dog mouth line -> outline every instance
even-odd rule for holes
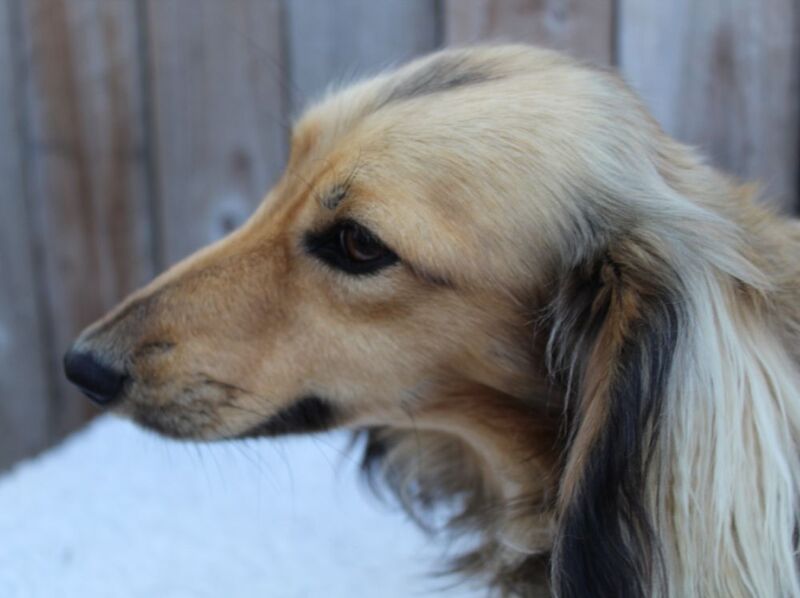
[[[342,423],[345,419],[343,411],[332,401],[315,394],[304,395],[276,411],[256,409],[238,403],[237,399],[249,396],[263,403],[267,402],[259,395],[234,384],[219,380],[203,371],[193,376],[195,382],[183,388],[179,399],[165,404],[147,401],[123,401],[120,412],[125,412],[139,423],[160,433],[175,438],[187,438],[203,436],[213,428],[222,433],[217,436],[221,440],[231,440],[313,433],[327,431]],[[258,422],[242,431],[225,430],[225,410],[244,412]],[[202,396],[211,388],[216,397]]]
[[[308,396],[294,402],[241,432],[235,433],[225,433],[224,417],[218,412],[230,409],[260,415],[257,411],[234,405],[221,404],[214,408],[197,404],[185,407],[148,405],[141,404],[129,412],[130,416],[140,424],[170,437],[188,439],[195,437],[199,439],[212,440],[203,434],[213,428],[222,432],[218,439],[223,440],[247,439],[316,433],[330,430],[342,421],[341,413],[331,402],[316,396]]]
[[[219,406],[223,409],[233,409],[246,412],[259,417],[262,421],[241,433],[234,435],[233,439],[241,439],[321,432],[329,430],[341,423],[344,418],[341,410],[331,401],[314,394],[304,396],[271,414],[263,413],[234,403],[236,396],[247,395],[258,398],[256,394],[236,385],[218,380],[205,374],[201,374],[201,385],[218,388],[225,393],[225,401]]]
[[[330,430],[342,421],[342,412],[332,402],[315,395],[310,395],[297,400],[276,412],[265,420],[235,437],[240,439],[312,433]]]

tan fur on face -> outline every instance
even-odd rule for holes
[[[119,411],[172,436],[209,439],[240,437],[286,419],[305,397],[319,397],[332,411],[331,425],[367,430],[367,468],[386,477],[406,507],[421,521],[427,508],[444,501],[454,510],[449,529],[472,534],[478,547],[456,564],[510,595],[585,595],[586,587],[653,596],[791,595],[800,592],[794,554],[800,468],[796,445],[800,429],[800,228],[755,204],[752,189],[739,187],[664,134],[617,76],[532,47],[512,46],[444,51],[323,98],[295,125],[289,165],[258,210],[240,230],[173,267],[84,333],[76,345],[130,375]],[[358,221],[397,254],[399,262],[368,276],[339,271],[309,251],[307,239],[343,220]]]

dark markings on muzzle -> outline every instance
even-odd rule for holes
[[[331,429],[341,419],[339,410],[328,401],[315,396],[310,396],[299,400],[278,412],[265,421],[241,435],[241,438],[249,438],[265,436],[273,436],[319,432]]]

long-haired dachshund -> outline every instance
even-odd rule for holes
[[[448,507],[450,532],[471,536],[473,550],[455,560],[456,570],[479,576],[504,595],[714,597],[800,595],[797,555],[800,459],[800,226],[754,202],[754,192],[709,166],[691,150],[667,137],[619,77],[548,51],[510,45],[443,51],[325,97],[295,124],[287,171],[244,227],[168,270],[82,334],[65,358],[66,375],[95,401],[171,437],[207,440],[304,433],[346,426],[365,436],[365,471],[374,480],[386,482],[417,520]]]

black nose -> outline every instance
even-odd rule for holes
[[[126,379],[125,375],[103,364],[90,352],[83,352],[71,350],[64,355],[64,368],[66,376],[70,381],[80,388],[83,393],[98,405],[107,406],[120,396]]]

